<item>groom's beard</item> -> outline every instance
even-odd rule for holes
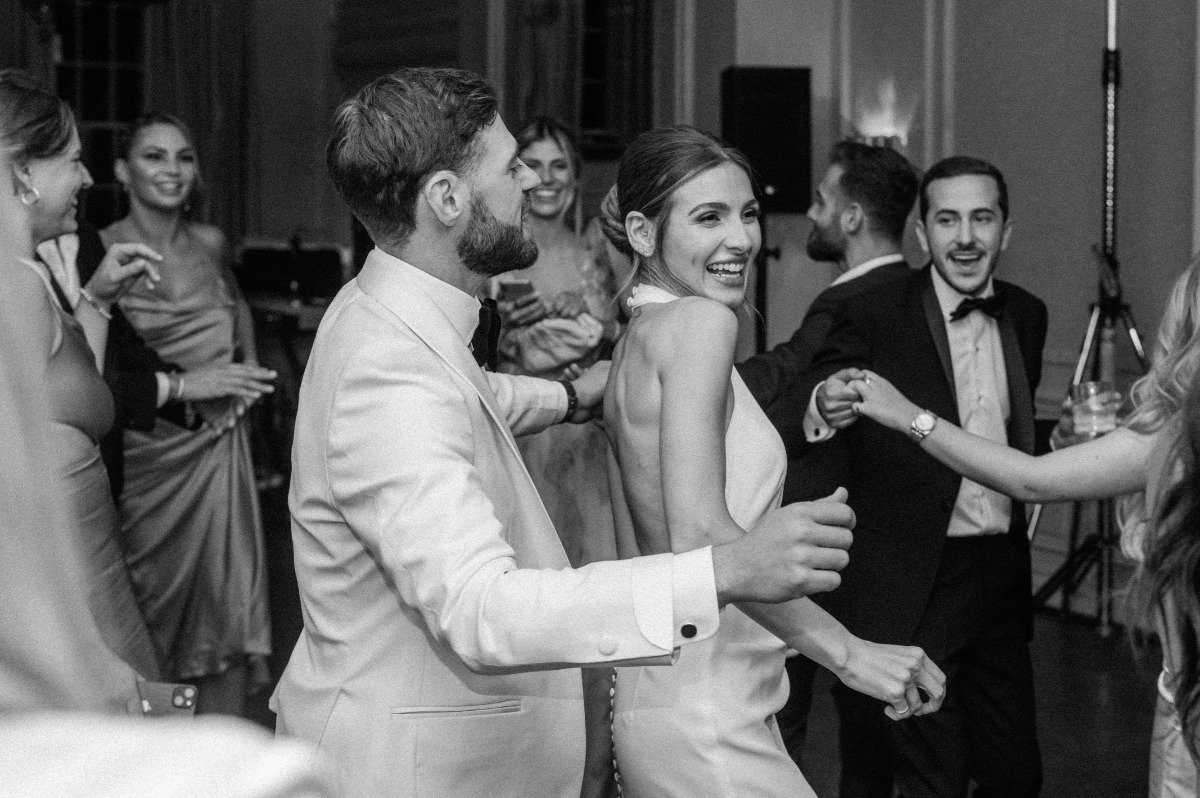
[[[538,249],[536,243],[526,237],[523,226],[501,223],[478,198],[471,198],[471,217],[464,233],[457,245],[457,252],[462,262],[470,271],[489,277],[510,271],[528,268],[538,259]]]
[[[806,253],[813,260],[819,262],[839,262],[845,255],[845,240],[836,240],[830,232],[815,224],[811,228],[806,244]]]

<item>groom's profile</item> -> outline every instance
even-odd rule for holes
[[[479,288],[488,276],[531,264],[538,254],[523,229],[524,193],[539,184],[498,115],[492,87],[474,74],[448,69],[405,69],[375,80],[338,108],[326,159],[335,186],[376,243],[359,274],[331,304],[318,331],[299,395],[289,504],[305,626],[272,701],[280,732],[315,742],[335,772],[340,794],[348,796],[578,796],[585,757],[580,665],[668,664],[717,628],[719,607],[730,601],[779,601],[837,585],[831,562],[843,563],[853,517],[844,504],[834,502],[778,509],[737,542],[572,569],[513,441],[555,423],[587,419],[602,399],[605,371],[590,371],[571,384],[492,373],[480,368],[470,346],[480,317]]]

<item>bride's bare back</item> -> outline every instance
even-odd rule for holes
[[[699,519],[728,519],[724,491],[724,431],[733,408],[730,383],[737,320],[728,308],[705,298],[687,297],[664,304],[649,304],[638,308],[614,353],[613,366],[603,405],[609,443],[609,476],[619,553],[622,558],[673,551],[685,551],[707,543]],[[664,446],[664,430],[683,424],[695,425],[696,437],[719,445],[700,463],[707,463],[708,476],[698,484],[688,467],[694,453],[678,452],[670,441]],[[701,488],[707,483],[706,496],[700,500],[682,487]],[[721,426],[705,436],[698,427],[716,425]]]

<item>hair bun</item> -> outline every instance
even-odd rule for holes
[[[633,258],[635,254],[629,241],[620,209],[618,197],[617,185],[614,183],[600,204],[600,213],[601,227],[607,239],[621,252],[627,256]]]

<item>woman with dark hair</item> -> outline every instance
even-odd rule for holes
[[[50,435],[44,442],[61,477],[62,498],[75,527],[84,534],[78,542],[87,572],[89,604],[106,645],[145,678],[158,678],[159,663],[133,593],[120,542],[117,516],[98,442],[113,424],[113,398],[97,367],[103,363],[110,305],[144,275],[149,286],[157,279],[157,254],[142,244],[131,244],[111,249],[87,284],[78,290],[79,302],[73,306],[44,264],[34,262],[33,249],[23,254],[25,266],[36,271],[46,288],[46,311],[53,319],[54,334],[46,372],[49,389]],[[74,231],[79,192],[93,183],[81,160],[81,144],[70,107],[27,74],[13,69],[0,72],[0,143],[10,159],[13,188],[25,212],[33,246]]]
[[[203,393],[187,403],[192,422],[185,427],[159,416],[149,431],[125,431],[125,485],[120,504],[126,552],[137,594],[168,679],[197,683],[201,690],[197,710],[242,714],[247,690],[266,681],[265,663],[270,647],[262,526],[249,447],[246,408],[270,389],[271,372],[250,367],[253,378],[223,391]],[[162,358],[186,370],[174,378],[173,391],[189,398],[188,375],[231,362],[257,367],[251,316],[231,273],[229,246],[218,228],[190,220],[188,213],[200,184],[196,148],[187,127],[171,116],[151,115],[134,122],[122,144],[114,170],[129,198],[129,214],[100,232],[107,246],[138,242],[162,253],[161,280],[152,290],[138,285],[121,300],[121,309],[138,333]]]
[[[1164,668],[1159,681],[1159,709],[1152,741],[1150,797],[1196,795],[1195,757],[1200,736],[1200,638],[1197,634],[1200,606],[1196,512],[1195,451],[1200,402],[1195,377],[1200,360],[1200,257],[1176,280],[1161,322],[1149,372],[1131,388],[1133,410],[1117,429],[1096,439],[1036,457],[971,434],[941,418],[916,445],[967,478],[1023,501],[1036,503],[1104,498],[1126,494],[1121,506],[1122,546],[1127,555],[1142,562],[1134,582],[1147,618],[1158,624],[1163,640]],[[898,432],[909,433],[913,420],[921,411],[885,379],[868,370],[852,383],[861,396],[855,411]]]
[[[748,270],[760,246],[759,209],[744,156],[694,128],[672,127],[640,135],[630,146],[620,164],[617,183],[603,204],[604,233],[635,263],[630,325],[616,348],[604,407],[612,455],[609,472],[621,558],[688,549],[735,539],[780,503],[786,458],[782,442],[733,368],[737,329],[736,311],[744,302]],[[937,710],[944,692],[944,676],[919,648],[879,645],[859,640],[808,598],[772,606],[747,604],[722,608],[719,631],[709,641],[691,646],[672,668],[621,668],[616,679],[613,736],[621,782],[629,796],[810,796],[815,795],[788,755],[773,719],[789,692],[783,660],[789,647],[820,662],[853,688],[884,701],[886,714],[894,720]],[[844,490],[831,497],[844,502]]]

